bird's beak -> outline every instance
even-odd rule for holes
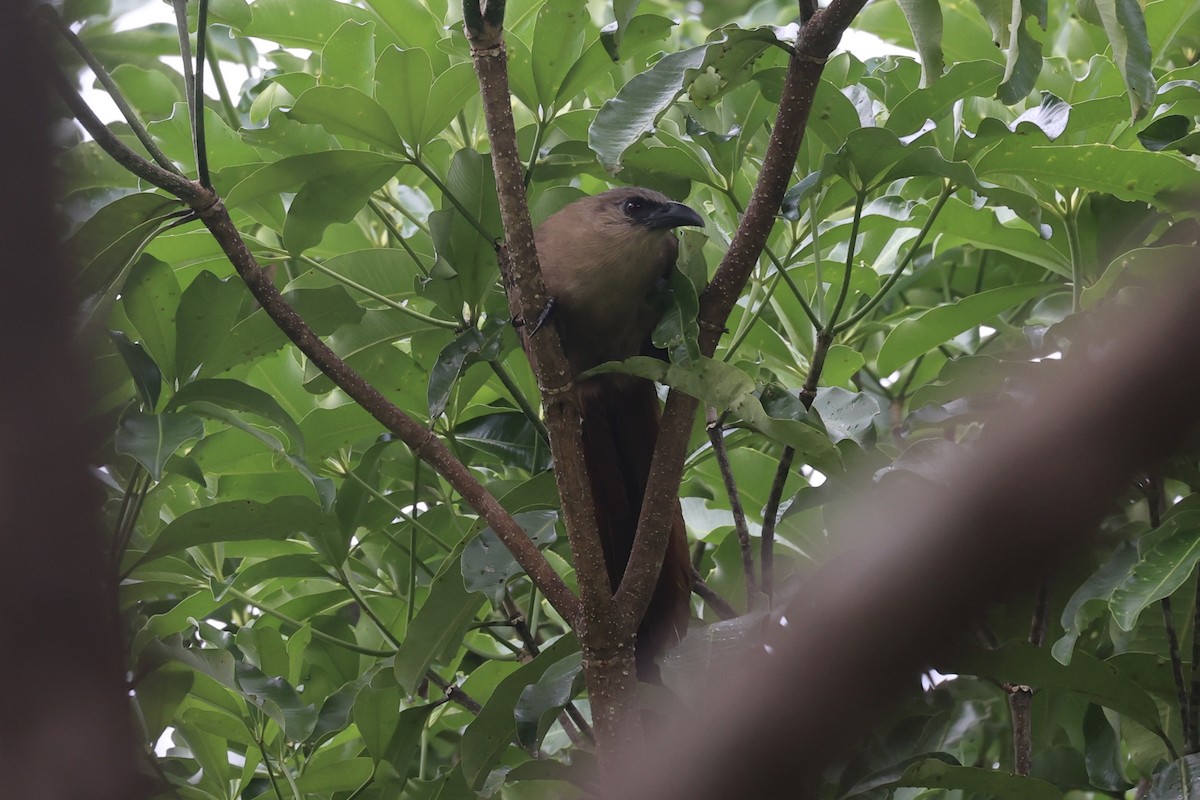
[[[688,206],[680,203],[671,202],[662,209],[655,212],[646,219],[647,226],[653,229],[672,229],[677,227],[686,226],[704,227],[704,220],[698,213]]]

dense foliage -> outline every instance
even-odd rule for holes
[[[978,417],[1086,331],[1088,309],[1138,294],[1140,282],[1187,264],[1197,235],[1200,4],[1187,0],[980,3],[880,0],[854,25],[921,55],[830,58],[812,109],[794,181],[762,259],[713,361],[695,354],[693,287],[725,249],[756,178],[775,114],[796,8],[782,1],[709,3],[697,19],[666,2],[616,3],[617,27],[608,5],[569,0],[510,2],[505,24],[514,102],[534,222],[614,181],[657,188],[704,211],[709,227],[685,234],[676,312],[659,331],[673,362],[635,365],[724,413],[731,468],[756,541],[783,446],[797,449],[775,532],[775,585],[811,572],[829,549],[823,510],[855,468],[936,480],[939,454],[978,435]],[[306,361],[250,297],[207,229],[175,223],[178,203],[123,171],[91,141],[73,140],[62,151],[63,217],[79,267],[80,333],[94,354],[96,410],[111,434],[96,475],[105,484],[136,710],[163,796],[198,798],[567,797],[588,749],[571,744],[588,712],[575,639],[496,539],[438,476]],[[389,399],[430,426],[506,505],[573,586],[532,374],[510,326],[492,242],[503,236],[474,75],[458,8],[436,0],[211,0],[208,54],[219,96],[205,107],[206,162],[240,232],[304,319]],[[1190,687],[1199,535],[1196,459],[1182,457],[1129,491],[1105,522],[1102,548],[1053,582],[1045,647],[1026,644],[1035,597],[1000,608],[980,636],[993,646],[938,667],[959,674],[886,716],[855,759],[828,774],[823,797],[1059,797],[1070,789],[1119,796],[1139,783],[1156,799],[1179,796],[1181,775],[1200,768],[1172,672],[1170,638]],[[197,168],[174,27],[116,28],[128,2],[67,0],[64,10],[169,158],[193,176]],[[700,420],[680,493],[701,576],[740,611],[751,603],[725,485]],[[693,633],[667,664],[668,683],[739,643],[739,629],[697,599]],[[1033,685],[1033,776],[1014,776],[1007,685]],[[823,358],[816,401],[808,413],[796,399],[817,353]],[[240,88],[221,79],[237,63],[252,75]],[[445,702],[445,685],[458,684],[468,700]],[[112,126],[133,147],[131,128]]]

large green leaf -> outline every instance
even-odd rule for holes
[[[461,749],[463,774],[470,786],[481,787],[490,770],[516,735],[516,720],[514,710],[527,686],[536,683],[550,667],[578,650],[574,635],[567,634],[542,651],[539,655],[504,679],[492,694],[477,717],[467,728],[463,735]]]
[[[589,128],[589,145],[596,153],[602,165],[611,172],[618,171],[624,152],[653,129],[658,120],[684,91],[686,71],[700,68],[708,48],[703,45],[663,56],[650,69],[633,77],[616,96],[603,105]]]
[[[177,518],[163,529],[140,560],[145,561],[165,556],[195,546],[217,542],[227,542],[299,538],[305,533],[314,533],[330,527],[336,529],[336,520],[330,515],[323,513],[319,507],[309,499],[301,497],[282,497],[265,504],[249,500],[239,500],[220,503],[191,511]]]
[[[290,341],[263,309],[258,309],[232,327],[205,360],[200,373],[204,376],[217,375],[234,366],[278,350]],[[318,335],[328,335],[341,326],[355,322],[362,317],[363,311],[340,286],[323,289],[301,290],[286,293],[284,297]]]
[[[533,79],[538,99],[543,109],[551,109],[554,105],[565,77],[582,52],[585,31],[590,20],[586,2],[582,0],[547,0],[538,11],[534,38],[531,50]]]
[[[1043,690],[1052,690],[1072,693],[1127,716],[1165,740],[1167,735],[1161,726],[1157,704],[1146,691],[1123,675],[1113,666],[1086,653],[1076,652],[1069,666],[1059,663],[1048,650],[1021,642],[1013,642],[996,649],[957,655],[938,667],[946,672],[975,675],[993,679],[1002,683],[1027,685]]]
[[[513,576],[522,573],[522,569],[492,529],[488,526],[466,545],[461,558],[461,573],[465,587],[468,591],[485,593],[497,606],[501,602],[507,582]],[[553,510],[541,510],[514,514],[514,519],[537,546],[544,547],[553,543],[556,538],[555,525],[558,519],[558,512]]]
[[[114,295],[120,291],[125,271],[157,231],[179,207],[178,201],[161,195],[144,193],[125,196],[104,207],[83,225],[66,243],[67,250],[81,266],[77,274],[76,283],[80,295],[85,296],[100,292],[109,292]]]
[[[1200,511],[1177,514],[1166,520],[1156,533],[1157,541],[1150,549],[1141,554],[1141,558],[1113,590],[1110,601],[1114,618],[1122,630],[1129,631],[1133,629],[1141,612],[1153,603],[1171,595],[1191,577],[1200,559]]]
[[[622,362],[610,362],[593,369],[590,373],[625,372],[666,384],[723,411],[732,411],[747,425],[778,441],[796,448],[801,460],[825,472],[835,473],[843,470],[839,454],[826,433],[814,424],[804,421],[803,405],[793,404],[791,413],[785,416],[769,414],[756,394],[757,385],[746,373],[734,366],[718,361],[703,358],[690,367],[666,363],[652,357],[635,357]]]
[[[375,56],[374,34],[375,28],[373,23],[359,23],[351,20],[344,23],[337,29],[322,49],[319,76],[320,84],[324,86],[347,86],[367,94],[371,94],[374,78]]]
[[[1044,182],[1052,187],[1071,186],[1090,191],[1111,194],[1123,200],[1145,202],[1167,210],[1193,207],[1200,198],[1200,174],[1189,160],[1173,153],[1126,150],[1108,144],[1064,145],[1028,145],[1016,137],[1009,137],[985,154],[976,165],[976,175],[986,179],[990,175],[1010,175]]]
[[[912,32],[920,57],[922,68],[922,87],[932,87],[940,78],[944,69],[944,60],[941,42],[942,36],[942,13],[938,0],[899,0],[899,5],[903,10]]]
[[[173,271],[167,264],[148,256],[143,256],[131,269],[122,292],[122,300],[126,315],[138,330],[142,344],[154,359],[168,381],[173,382],[176,376],[176,316],[181,296],[180,287]]]
[[[373,16],[369,11],[333,0],[258,0],[250,6],[252,13],[250,24],[243,31],[246,35],[266,39],[288,47],[297,47],[319,51],[337,30],[348,20],[354,20],[361,23],[371,21]]]
[[[881,374],[888,375],[910,361],[965,331],[990,320],[1002,311],[1041,294],[1046,290],[1042,284],[1002,287],[966,297],[952,304],[936,307],[899,323],[887,337],[877,356],[877,368]]]
[[[1076,5],[1083,18],[1102,27],[1112,49],[1112,56],[1126,83],[1133,118],[1137,119],[1143,116],[1154,99],[1156,89],[1154,77],[1151,72],[1152,55],[1141,4],[1134,0],[1081,0]]]
[[[458,557],[462,545],[447,558],[443,567],[431,585],[429,594],[414,618],[396,655],[394,664],[396,681],[410,693],[423,681],[426,672],[432,664],[457,650],[468,625],[483,602],[482,596],[465,588]]]
[[[1071,596],[1063,610],[1061,621],[1065,634],[1052,645],[1052,653],[1060,663],[1069,664],[1078,638],[1090,610],[1094,611],[1097,606],[1102,614],[1108,607],[1108,602],[1115,588],[1128,576],[1131,569],[1137,561],[1137,548],[1129,542],[1123,542],[1105,564],[1095,573]]]
[[[204,434],[203,424],[199,418],[190,413],[175,413],[149,414],[129,409],[121,416],[115,438],[115,452],[131,456],[148,471],[154,480],[161,480],[164,466],[169,458],[187,441],[198,439]]]

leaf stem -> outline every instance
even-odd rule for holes
[[[904,257],[877,292],[861,307],[844,321],[833,328],[835,334],[841,334],[855,325],[869,314],[888,294],[898,281],[919,250],[945,204],[953,192],[954,187],[950,184],[946,183],[918,235],[914,239]]]
[[[449,200],[458,211],[481,235],[489,243],[495,242],[497,236],[492,232],[488,231],[476,215],[469,210],[449,189],[440,178],[424,161],[417,157],[412,157],[408,162],[417,167],[439,190],[445,199]]]
[[[855,206],[849,240],[847,246],[847,251],[844,274],[840,293],[834,307],[821,329],[821,333],[828,337],[834,332],[837,320],[849,296],[855,250],[862,217],[862,213],[866,198],[866,192],[859,192],[856,196]]]
[[[424,277],[429,277],[429,270],[425,266],[422,260],[404,237],[400,228],[396,226],[390,215],[372,199],[368,199],[368,206],[379,219],[392,237],[409,256]]]
[[[543,441],[549,441],[549,432],[529,401],[501,361],[497,360],[489,360],[488,364],[503,384]]]
[[[1069,203],[1062,217],[1066,229],[1071,261],[1072,287],[1072,312],[1078,314],[1082,309],[1083,274],[1084,268],[1082,250],[1078,228],[1078,213],[1080,200],[1077,196]]]
[[[58,31],[84,60],[119,110],[133,133],[156,163],[163,168],[182,176],[182,172],[165,154],[158,146],[122,93],[110,74],[101,62],[49,5],[42,7],[44,16],[53,23]]]
[[[757,601],[759,592],[756,579],[748,526],[739,491],[725,447],[722,419],[718,415],[716,409],[710,406],[707,410],[707,421],[706,430],[714,452],[725,487],[728,498],[741,553],[745,583],[746,601],[747,610],[753,609]]]
[[[314,638],[358,654],[382,658],[390,657],[395,655],[395,651],[378,650],[361,646],[356,643],[352,643],[323,632],[315,627],[310,628]],[[256,608],[265,615],[270,616],[298,629],[305,627],[306,623],[295,619],[273,608],[264,605],[249,595],[233,587],[228,587],[224,592]]]
[[[426,324],[439,328],[449,330],[457,330],[459,326],[457,322],[439,319],[425,314],[375,291],[340,274],[318,261],[306,255],[300,255],[299,259],[315,270],[332,278],[343,285],[362,293],[378,301],[391,308]],[[277,254],[288,255],[285,251],[277,250]]]

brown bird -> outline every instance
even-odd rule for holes
[[[661,315],[652,302],[652,295],[668,279],[678,252],[675,227],[705,225],[696,211],[649,188],[618,188],[574,202],[547,219],[534,231],[539,260],[566,356],[575,375],[601,363],[655,353],[649,338]],[[583,415],[582,440],[610,583],[615,592],[624,574],[634,540],[659,427],[660,405],[653,382],[628,375],[604,374],[583,380],[578,386]],[[682,514],[677,504],[665,561],[649,608],[638,632],[637,657],[639,675],[645,680],[658,680],[654,657],[678,642],[686,631],[690,613],[691,568]]]

